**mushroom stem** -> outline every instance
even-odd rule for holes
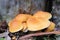
[[[53,34],[60,34],[60,29],[59,31],[47,32],[42,32],[30,34],[23,36],[18,39],[21,39],[28,38],[32,36],[38,36],[42,35]]]

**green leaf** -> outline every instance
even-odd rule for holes
[[[0,40],[5,40],[5,38],[0,38]]]

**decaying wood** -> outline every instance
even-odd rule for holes
[[[60,29],[59,31],[47,32],[42,32],[30,34],[20,37],[19,39],[30,38],[28,37],[35,36],[45,35],[52,34],[60,34]]]

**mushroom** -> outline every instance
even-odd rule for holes
[[[51,22],[49,27],[44,31],[48,32],[53,31],[55,28],[55,23]]]
[[[27,23],[23,23],[23,27],[22,31],[25,32],[29,31],[27,30],[28,26],[27,28]]]
[[[23,25],[24,22],[25,24],[27,20],[31,15],[25,14],[20,14],[18,15],[12,20],[8,23],[9,29],[10,32],[13,33],[19,31],[23,29],[25,30],[25,29],[24,25],[26,24]]]
[[[47,20],[40,18],[41,19],[34,17],[30,17],[27,21],[28,30],[31,31],[36,31],[41,30],[46,28],[50,25],[50,21],[48,20]]]
[[[27,14],[19,14],[14,18],[17,20],[21,22],[25,22],[30,16],[31,18],[31,15]]]
[[[10,21],[8,25],[9,25],[9,32],[13,33],[23,29],[22,23],[14,19],[15,20]]]
[[[50,13],[42,11],[38,11],[32,16],[39,18],[50,19],[52,16]]]

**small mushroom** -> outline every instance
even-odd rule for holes
[[[23,26],[23,22],[24,24],[31,15],[25,14],[20,14],[18,15],[12,20],[8,23],[9,29],[10,32],[13,33],[19,31],[23,29],[25,30],[25,27]]]
[[[14,36],[13,35],[12,40],[15,40],[18,39]]]
[[[38,11],[32,16],[39,18],[50,19],[52,16],[50,13],[42,11]]]
[[[36,31],[41,30],[46,28],[50,25],[50,21],[49,20],[41,19],[43,18],[38,19],[40,18],[30,17],[27,21],[28,30],[31,31]]]
[[[53,31],[55,28],[55,23],[51,22],[49,27],[44,31],[48,32]]]
[[[9,32],[13,33],[23,29],[22,23],[14,19],[15,20],[10,21],[8,25],[9,27]]]

